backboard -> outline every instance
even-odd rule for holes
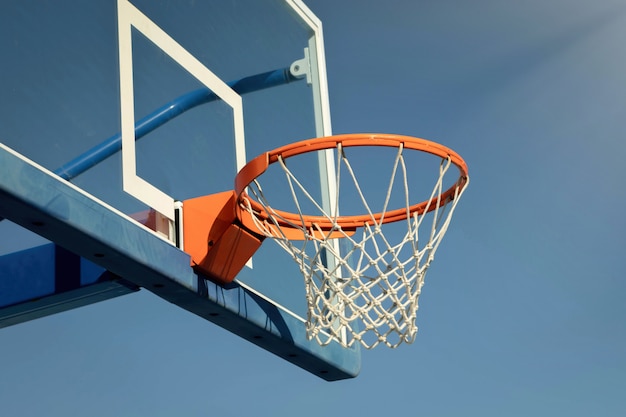
[[[179,201],[233,189],[234,175],[250,158],[296,140],[331,135],[321,23],[300,0],[244,0],[220,2],[126,0],[74,1],[58,3],[5,1],[0,19],[0,49],[4,58],[0,71],[0,217],[0,235],[13,237],[0,243],[1,268],[0,327],[136,290],[140,286],[233,332],[307,370],[328,380],[355,377],[361,364],[358,348],[345,349],[335,344],[323,347],[305,338],[306,304],[304,286],[298,267],[272,242],[265,243],[228,289],[195,274],[181,245],[175,208]],[[302,166],[322,202],[328,200],[330,156],[322,151],[310,166]],[[50,278],[34,290],[28,278],[36,275]],[[6,283],[23,274],[22,289]],[[24,306],[38,299],[38,314]],[[73,275],[74,284],[66,286],[63,277]],[[46,275],[38,271],[51,265],[54,270]],[[55,308],[45,309],[54,296]],[[63,269],[70,259],[73,267]]]

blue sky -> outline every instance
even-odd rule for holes
[[[373,131],[408,134],[435,140],[456,150],[467,160],[472,180],[426,280],[418,315],[419,332],[415,344],[364,352],[360,377],[329,384],[170,304],[146,291],[0,330],[0,409],[3,415],[20,416],[258,415],[263,416],[365,415],[483,416],[621,416],[626,406],[626,337],[625,272],[626,192],[623,188],[626,121],[626,8],[622,1],[399,1],[350,1],[310,0],[306,3],[323,22],[334,133]]]

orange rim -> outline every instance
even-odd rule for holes
[[[340,144],[344,147],[370,146],[399,147],[423,152],[438,156],[444,159],[450,158],[451,162],[459,169],[459,179],[437,199],[423,201],[410,206],[408,210],[410,214],[416,213],[419,215],[437,209],[437,200],[441,201],[438,205],[443,206],[453,199],[457,188],[461,191],[468,182],[468,171],[466,163],[459,154],[443,145],[424,139],[407,136],[388,134],[347,134],[311,139],[293,143],[262,154],[251,161],[240,170],[235,179],[235,190],[238,200],[247,199],[259,219],[266,220],[270,218],[261,204],[251,199],[245,192],[247,186],[266,171],[270,164],[277,162],[280,155],[284,159],[310,152],[336,148]],[[300,224],[308,228],[315,225],[323,230],[330,230],[337,224],[347,230],[361,227],[365,224],[380,223],[388,223],[407,219],[407,209],[404,207],[383,213],[359,215],[339,216],[332,221],[324,216],[314,216],[302,215],[273,209],[276,214],[282,217],[286,221],[278,221],[280,226],[291,227],[289,223]],[[239,214],[240,219],[246,223],[241,215]]]

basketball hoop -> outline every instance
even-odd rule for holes
[[[237,216],[243,227],[253,233],[273,239],[295,260],[304,276],[308,311],[307,335],[323,345],[335,340],[347,347],[359,342],[368,349],[383,344],[393,348],[403,343],[413,343],[417,332],[416,313],[425,274],[446,231],[457,203],[469,182],[467,166],[457,153],[437,143],[412,137],[386,134],[351,134],[300,141],[263,154],[253,160],[240,171],[235,180],[235,188]],[[345,150],[351,147],[384,147],[397,149],[381,212],[373,212]],[[286,165],[284,161],[297,155],[331,149],[336,150],[335,182],[337,187],[332,196],[335,200],[330,207],[324,207]],[[437,179],[427,199],[414,203],[410,202],[406,159],[405,154],[410,151],[423,152],[441,159]],[[296,208],[294,212],[280,210],[272,205],[263,192],[259,178],[271,164],[277,164],[284,173]],[[346,178],[356,190],[364,213],[356,215],[340,215],[338,209],[342,194],[341,180]],[[404,197],[402,207],[387,207],[395,184]],[[458,178],[446,189],[444,178],[452,164],[459,169]],[[386,230],[391,223],[407,225],[400,237]],[[305,205],[315,208],[315,214],[303,213]]]

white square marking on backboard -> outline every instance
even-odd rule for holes
[[[237,93],[127,0],[118,0],[118,24],[120,91],[122,152],[122,174],[124,191],[151,207],[171,220],[174,220],[174,198],[170,196],[138,176],[136,170],[135,131],[132,41],[132,27],[135,28],[233,109],[234,134],[237,171],[243,167],[246,161],[242,98]]]

